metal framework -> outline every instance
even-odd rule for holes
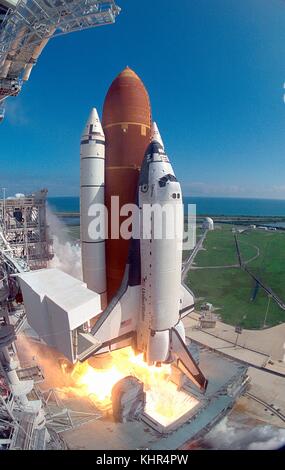
[[[76,31],[115,23],[117,16],[120,12],[120,8],[115,4],[115,0],[19,0],[15,7],[9,8],[0,0],[0,101],[9,96],[15,96],[20,92],[23,81],[28,80],[33,66],[50,38]]]
[[[65,445],[56,432],[49,432],[54,430],[52,427],[48,430],[47,424],[41,428],[37,428],[37,413],[30,410],[25,411],[19,405],[16,398],[9,388],[5,379],[6,374],[0,361],[0,449],[11,450],[43,450],[47,448],[54,449],[64,449]],[[30,369],[36,369],[35,365],[34,367],[26,369],[20,369],[18,372],[20,382],[27,379],[36,382]],[[30,394],[31,404],[33,399],[40,400],[38,395],[36,386],[34,386],[33,392]],[[20,374],[24,374],[24,379]],[[85,420],[82,424],[86,422]]]
[[[0,255],[5,256],[6,263],[15,265],[17,263],[26,271],[23,261],[27,265],[29,269],[39,269],[47,267],[49,261],[53,258],[52,245],[52,240],[49,235],[48,227],[46,219],[46,199],[47,191],[43,190],[28,197],[17,197],[10,199],[4,199],[0,200]]]
[[[62,449],[66,448],[65,442],[60,438],[60,434],[67,431],[73,430],[90,422],[102,418],[102,413],[94,407],[94,411],[87,412],[77,411],[70,408],[59,398],[57,389],[52,389],[42,392],[36,385],[34,389],[35,396],[41,401],[44,407],[46,419],[46,427],[42,429],[35,429],[35,414],[26,412],[18,412],[13,394],[6,391],[0,381],[0,449],[1,451],[1,443],[4,449],[15,450],[43,450],[47,448],[54,449]],[[47,430],[51,439],[47,447]],[[0,363],[0,379],[3,374]]]
[[[58,434],[77,428],[89,422],[102,418],[103,414],[93,403],[88,397],[87,400],[90,405],[90,411],[88,412],[72,410],[69,406],[69,399],[63,400],[61,391],[57,389],[51,389],[44,391],[37,390],[38,395],[45,407],[46,421],[48,430],[52,430]]]

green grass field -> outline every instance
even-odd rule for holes
[[[205,250],[199,251],[195,260],[195,265],[202,267],[209,266],[229,266],[238,265],[238,259],[236,251],[235,242],[231,225],[224,225],[214,231],[208,232],[204,245]],[[255,256],[257,251],[252,245],[243,244],[243,255],[245,260],[248,260]]]
[[[198,266],[221,266],[234,265],[238,264],[238,260],[235,249],[234,239],[232,233],[230,229],[226,230],[227,229],[221,230],[218,229],[214,231],[208,232],[206,239],[203,245],[204,250],[199,251],[195,259],[195,264]]]
[[[255,284],[252,278],[244,271],[238,268],[194,269],[189,271],[187,278],[187,283],[191,288],[196,296],[198,307],[205,301],[212,303],[226,323],[234,325],[241,324],[246,328],[262,328],[268,303],[268,297],[260,287],[255,300],[252,300]],[[238,235],[239,244],[243,261],[249,261],[257,255],[259,248],[260,256],[256,259],[248,263],[249,269],[262,278],[265,283],[275,291],[277,295],[285,300],[285,233],[279,232],[265,232],[256,230]],[[227,266],[238,264],[234,239],[231,226],[225,225],[213,232],[209,232],[204,246],[207,250],[199,252],[195,260],[197,267],[218,266]],[[270,326],[285,322],[285,312],[271,299],[266,324]]]
[[[245,255],[243,242],[249,243],[250,245],[258,247],[260,251],[259,257],[248,264],[248,268],[256,275],[267,285],[285,302],[285,232],[265,232],[256,230],[244,234],[240,234],[238,238],[239,239],[241,255],[243,260]]]
[[[265,315],[267,309],[268,301],[267,295],[260,289],[256,299],[253,303],[251,299],[255,285],[252,279],[243,270],[236,268],[230,268],[228,269],[214,269],[192,270],[188,273],[187,279],[187,283],[196,295],[198,308],[205,300],[215,305],[224,322],[233,325],[242,324],[244,328],[253,329],[263,327]],[[285,321],[285,313],[275,302],[271,301],[269,308],[266,324],[272,326],[281,323]]]

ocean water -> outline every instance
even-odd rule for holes
[[[238,216],[285,216],[285,200],[267,199],[252,199],[234,198],[184,197],[184,203],[186,207],[189,204],[195,204],[196,206],[197,215]],[[47,200],[53,212],[79,212],[80,203],[79,202],[79,197],[52,197]]]
[[[196,204],[197,215],[238,216],[285,216],[285,200],[267,199],[233,198],[224,198],[184,197],[184,204]]]
[[[80,208],[80,201],[79,197],[51,197],[49,198],[48,199],[48,203],[51,208],[54,212],[79,212]]]

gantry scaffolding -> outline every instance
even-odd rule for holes
[[[35,361],[35,356],[30,364],[22,364],[18,355],[15,328],[10,324],[8,315],[0,309],[0,450],[29,450],[66,449],[65,441],[59,436],[63,432],[74,429],[102,417],[102,413],[97,409],[88,397],[84,401],[88,406],[86,411],[74,410],[67,394],[55,389],[42,390],[41,386],[44,382],[45,378],[42,370]]]
[[[64,442],[53,429],[53,415],[49,413],[49,425],[46,420],[45,401],[41,399],[41,395],[37,387],[39,383],[44,382],[44,376],[40,367],[36,364],[24,367],[20,365],[15,340],[16,339],[14,327],[9,322],[9,317],[0,313],[0,450],[43,450],[47,448],[52,449],[61,449],[65,448]],[[84,417],[84,422],[82,418],[79,424],[86,422],[87,417]],[[71,424],[68,422],[70,428],[72,428]],[[61,415],[64,415],[63,409]],[[55,418],[58,419],[58,413]]]
[[[0,200],[0,252],[5,259],[6,263],[16,263],[25,269],[23,262],[30,270],[46,268],[49,262],[53,257],[53,253],[52,249],[53,243],[49,233],[46,217],[46,202],[47,190],[42,190],[28,196],[18,195],[18,197],[10,198]]]
[[[28,80],[33,66],[50,38],[76,31],[114,23],[117,16],[120,12],[120,8],[115,4],[115,0],[0,0],[0,101],[9,96],[16,96],[21,90],[22,82]]]

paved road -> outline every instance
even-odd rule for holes
[[[194,266],[190,269],[194,270],[209,269],[220,269],[235,268],[239,268],[239,265],[237,264],[233,265],[229,265],[215,266]]]
[[[284,335],[282,325],[266,330],[255,331],[249,330],[243,330],[243,333],[237,337],[234,326],[228,325],[218,321],[215,328],[210,330],[199,328],[199,321],[200,313],[194,312],[183,319],[187,337],[207,346],[217,351],[244,362],[256,368],[281,377],[285,377],[285,366],[284,362],[280,360],[283,352],[282,348]],[[273,352],[272,347],[276,342],[278,351]],[[274,353],[275,358],[273,361],[270,353]]]
[[[255,260],[260,256],[260,252],[259,247],[258,247],[254,245],[252,245],[248,243],[239,241],[239,243],[246,244],[244,245],[250,246],[256,249],[256,255],[255,255],[251,258],[245,261],[244,260],[244,264],[248,264]]]
[[[182,281],[184,281],[188,272],[192,265],[199,250],[202,248],[203,244],[204,241],[208,232],[206,229],[202,236],[198,241],[193,251],[190,255],[188,259],[185,261],[182,272]]]

